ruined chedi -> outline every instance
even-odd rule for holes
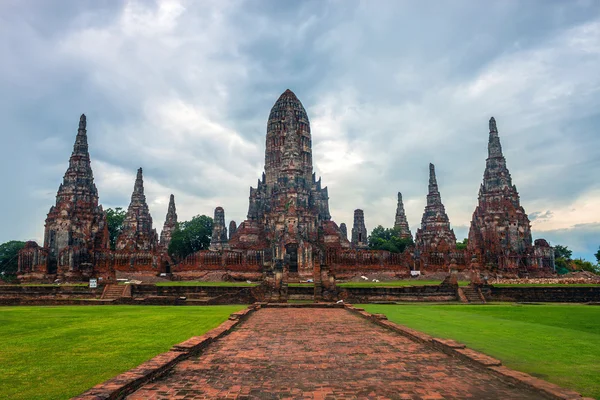
[[[482,184],[479,189],[478,204],[473,214],[468,239],[468,250],[479,256],[481,262],[484,266],[489,264],[498,265],[500,255],[517,255],[531,252],[532,242],[532,236],[528,217],[520,203],[519,195],[506,165],[506,160],[503,154],[495,119],[492,117],[489,122],[488,156]]]
[[[116,250],[123,250],[134,251],[138,250],[147,251],[153,251],[157,249],[158,243],[158,236],[156,230],[152,228],[153,223],[146,200],[144,192],[142,168],[138,168],[136,179],[128,210],[123,223],[122,231],[117,239],[116,246]]]
[[[209,249],[214,251],[226,249],[228,240],[227,231],[225,224],[225,218],[224,209],[221,207],[216,207],[214,211],[213,227],[212,232],[210,245]]]
[[[398,233],[400,238],[404,239],[408,238],[412,239],[412,235],[410,231],[407,219],[405,212],[402,198],[402,194],[398,191],[398,197],[397,208],[395,218],[394,228]]]
[[[354,218],[352,232],[352,236],[351,243],[354,248],[359,249],[364,249],[368,248],[368,236],[367,231],[364,220],[364,212],[360,209],[356,209],[354,212]]]
[[[163,227],[160,237],[160,247],[164,252],[168,251],[169,244],[170,244],[173,232],[176,228],[178,223],[174,196],[175,195],[171,194],[167,213]]]
[[[437,253],[455,250],[456,246],[456,238],[454,232],[450,227],[450,223],[441,200],[441,196],[439,191],[435,173],[435,166],[429,163],[429,188],[427,198],[427,204],[425,208],[421,223],[421,227],[417,230],[415,238],[415,245],[421,255],[428,253]]]
[[[109,249],[109,236],[106,215],[98,201],[98,192],[94,182],[88,147],[86,124],[86,117],[83,113],[80,118],[78,131],[68,167],[56,196],[56,204],[51,207],[45,222],[44,247],[48,249],[48,273],[72,271],[78,269],[78,264],[91,261],[91,257],[94,251]],[[77,257],[68,257],[60,263],[58,258],[62,251],[70,247],[77,252]],[[64,271],[56,271],[59,264],[64,264]]]
[[[230,249],[251,249],[260,250],[269,249],[273,259],[289,260],[289,271],[307,275],[312,274],[316,255],[323,248],[325,242],[329,246],[348,247],[350,243],[342,239],[339,229],[331,219],[328,202],[329,198],[327,187],[323,187],[313,172],[311,131],[308,116],[302,104],[295,94],[288,89],[276,101],[269,114],[267,125],[265,161],[265,171],[258,181],[256,188],[250,188],[249,204],[247,219],[239,225],[229,242]]]

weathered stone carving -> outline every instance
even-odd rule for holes
[[[177,226],[177,216],[175,204],[174,196],[175,195],[171,194],[167,213],[163,227],[160,237],[160,246],[163,251],[167,253],[172,236],[173,232]]]
[[[402,197],[402,193],[398,192],[398,200],[395,218],[394,228],[398,231],[400,238],[412,238],[404,208]]]
[[[131,201],[123,223],[123,229],[117,240],[116,248],[118,250],[138,251],[136,250],[151,251],[156,250],[158,245],[158,236],[155,229],[152,228],[153,223],[146,200],[143,183],[143,173],[142,168],[138,168],[137,174],[133,192],[131,197]]]
[[[356,209],[354,212],[354,219],[352,231],[352,238],[351,242],[353,248],[360,249],[364,249],[368,248],[368,235],[364,220],[364,212],[360,209]]]

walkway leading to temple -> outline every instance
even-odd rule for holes
[[[330,399],[353,398],[432,399],[541,399],[540,392],[531,392],[509,385],[496,376],[388,330],[343,309],[277,308],[263,308],[254,313],[228,335],[211,344],[200,354],[178,364],[170,374],[159,380],[145,385],[127,398],[132,399],[189,399],[228,398],[265,399],[298,398]]]

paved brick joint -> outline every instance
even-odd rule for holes
[[[132,399],[195,399],[218,398],[276,399],[285,398],[341,399],[348,398],[433,399],[541,399],[541,394],[513,386],[494,375],[381,327],[343,309],[285,309],[269,308],[259,310],[227,336],[212,343],[200,354],[178,364],[168,376],[147,384],[127,398]]]

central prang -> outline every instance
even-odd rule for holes
[[[290,273],[298,272],[300,277],[312,277],[317,254],[323,254],[327,247],[350,248],[350,243],[331,219],[328,202],[328,192],[326,187],[321,187],[321,180],[316,180],[312,164],[312,144],[309,118],[303,106],[294,93],[288,89],[279,98],[271,110],[267,125],[265,160],[265,172],[255,188],[250,188],[249,205],[247,220],[243,222],[232,236],[228,244],[229,249],[254,249],[258,250],[271,249],[273,258],[289,260]]]

